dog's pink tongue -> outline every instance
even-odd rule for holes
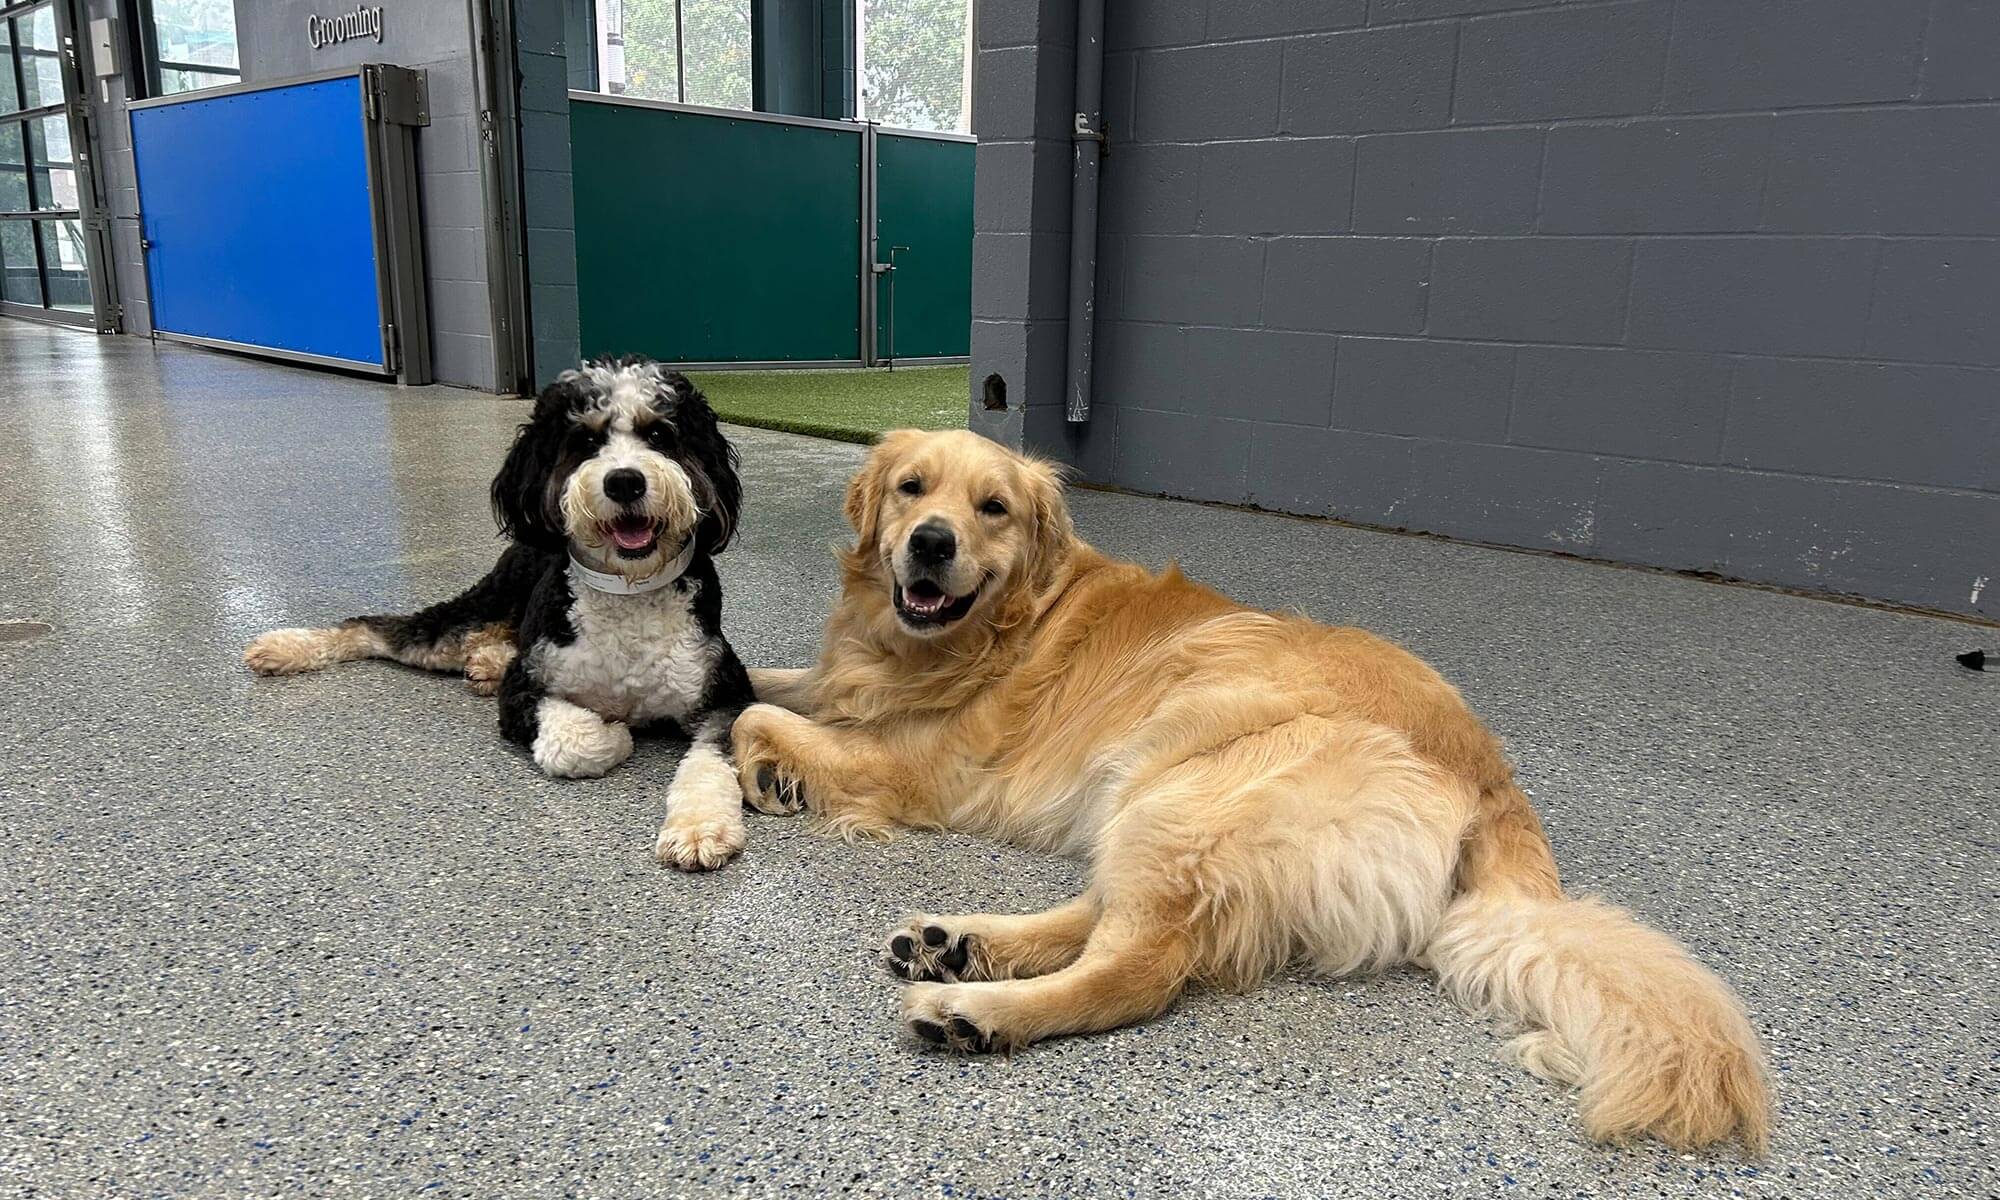
[[[610,532],[613,540],[620,548],[628,550],[638,550],[646,547],[654,540],[654,530],[650,522],[621,520],[613,525]]]

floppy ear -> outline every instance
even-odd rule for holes
[[[851,480],[845,495],[844,510],[847,520],[857,533],[856,555],[865,560],[876,554],[881,503],[888,484],[888,478],[907,446],[924,436],[920,430],[895,430],[882,435],[861,468]]]
[[[1074,524],[1065,500],[1062,471],[1057,465],[1037,459],[1023,459],[1021,465],[1031,497],[1034,525],[1029,576],[1034,591],[1040,593],[1053,585],[1057,571],[1068,556],[1076,541]]]
[[[549,507],[547,491],[549,476],[555,468],[569,412],[582,393],[567,372],[539,394],[531,418],[519,426],[513,445],[491,485],[491,504],[501,535],[528,546],[551,550],[560,549],[567,541]]]
[[[720,553],[728,546],[739,524],[742,494],[736,450],[722,433],[715,415],[704,395],[685,375],[671,372],[662,382],[676,397],[672,412],[676,435],[698,473],[697,485],[706,493],[702,498],[703,519],[695,537],[710,555]]]

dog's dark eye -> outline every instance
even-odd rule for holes
[[[672,428],[665,421],[657,421],[645,427],[641,432],[646,440],[654,444],[663,446],[669,444],[672,440]]]
[[[922,495],[924,488],[921,479],[913,477],[903,481],[899,486],[899,490],[905,494],[913,496]]]
[[[985,514],[998,517],[1007,515],[1008,510],[1004,502],[997,498],[990,498],[980,505],[980,511]]]

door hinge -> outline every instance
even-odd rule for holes
[[[401,368],[400,356],[401,350],[399,329],[394,322],[384,324],[383,333],[384,359],[387,370],[391,372],[399,372]]]
[[[365,66],[364,71],[364,88],[366,116],[369,120],[422,127],[429,125],[428,78],[426,71],[390,66]]]

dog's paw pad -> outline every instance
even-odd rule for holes
[[[924,1016],[914,1016],[908,1019],[908,1027],[919,1039],[929,1044],[961,1053],[991,1053],[1001,1048],[993,1035],[962,1015],[939,1013],[937,1019]]]
[[[794,815],[807,809],[805,788],[801,782],[793,778],[782,776],[770,765],[759,766],[756,775],[756,787],[749,804],[759,812],[771,815]]]
[[[912,918],[905,926],[891,935],[885,946],[890,972],[898,978],[909,982],[954,982],[984,977],[976,968],[978,945],[974,935],[953,933],[942,925],[926,918]]]

